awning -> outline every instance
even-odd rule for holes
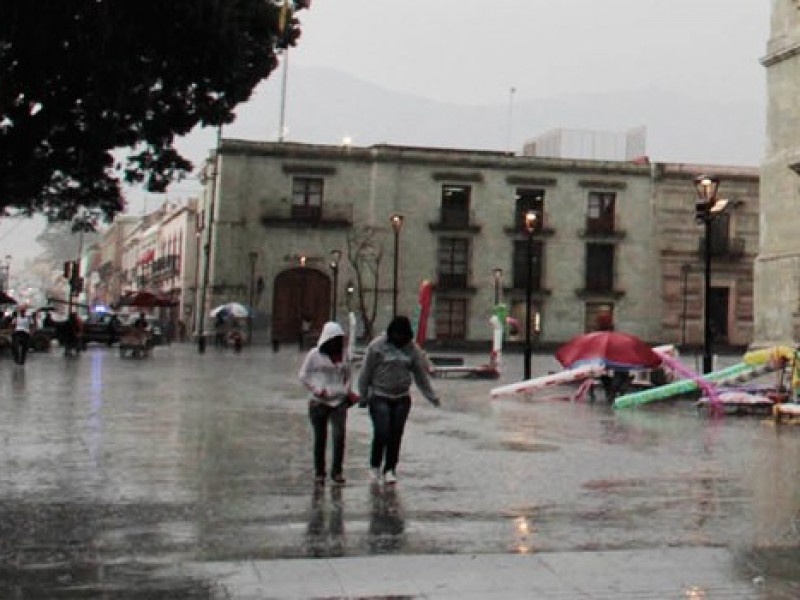
[[[155,249],[151,249],[143,253],[140,258],[139,263],[142,264],[147,264],[154,261],[155,255]]]

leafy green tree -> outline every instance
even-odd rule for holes
[[[193,166],[173,148],[174,138],[189,133],[196,125],[213,126],[233,122],[235,106],[249,98],[255,86],[276,68],[279,49],[295,44],[300,32],[294,12],[309,5],[309,0],[62,0],[44,3],[30,0],[3,0],[0,19],[0,216],[14,212],[44,214],[55,220],[71,220],[81,207],[100,212],[107,220],[123,209],[121,183],[144,183],[149,191],[164,191],[170,182],[185,174]],[[117,149],[128,149],[125,160],[114,159]]]

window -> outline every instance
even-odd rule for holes
[[[462,299],[444,298],[438,297],[436,303],[436,335],[438,340],[461,340],[466,339],[466,331],[467,299]]]
[[[613,324],[614,305],[609,303],[604,303],[588,302],[585,306],[585,318],[584,331],[589,332],[598,330],[598,325],[603,321],[609,319],[608,315],[611,315],[611,321]]]
[[[441,212],[441,222],[443,226],[454,228],[465,228],[469,226],[470,199],[471,189],[469,186],[452,185],[444,185],[442,189]]]
[[[468,268],[469,240],[462,238],[440,238],[438,249],[438,286],[443,289],[455,289],[466,288],[468,283]]]
[[[544,223],[544,190],[540,189],[526,188],[517,188],[516,193],[514,227],[525,233],[525,215],[530,209],[535,212],[537,217],[535,231],[541,231]]]
[[[299,219],[319,220],[321,217],[324,181],[322,178],[293,177],[291,217]]]
[[[730,214],[723,213],[714,217],[710,222],[710,248],[711,256],[722,256],[728,253],[730,244]]]
[[[528,275],[527,253],[528,251],[528,240],[515,240],[513,250],[513,287],[517,289],[527,289]],[[541,289],[542,260],[543,246],[542,241],[534,240],[532,242],[531,265],[532,269],[531,286],[531,290],[538,291]]]
[[[614,246],[609,244],[586,244],[586,287],[587,291],[605,292],[613,290],[614,255]]]
[[[612,192],[589,192],[587,212],[587,232],[594,233],[614,233],[615,207],[616,194]]]

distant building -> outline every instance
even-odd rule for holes
[[[549,131],[526,142],[523,148],[523,156],[618,161],[632,161],[641,160],[646,157],[646,127],[639,127],[623,132],[613,132],[567,129],[560,128]]]
[[[434,282],[434,300],[428,332],[430,345],[484,345],[490,338],[489,316],[497,292],[519,323],[525,323],[529,267],[532,302],[532,332],[537,344],[556,344],[594,328],[598,314],[613,313],[616,327],[652,341],[702,345],[703,229],[695,224],[693,179],[707,166],[620,161],[513,156],[506,153],[393,146],[352,147],[222,140],[216,170],[210,171],[201,208],[202,244],[209,244],[208,283],[200,289],[207,307],[230,301],[246,302],[256,280],[264,283],[254,302],[256,310],[269,316],[273,338],[295,341],[306,318],[318,329],[330,316],[334,297],[339,317],[353,309],[362,325],[374,316],[373,333],[381,332],[393,314],[395,242],[398,252],[398,311],[412,315],[422,280]],[[713,236],[714,331],[719,344],[748,345],[752,334],[752,263],[758,243],[758,171],[728,166],[717,171],[734,202],[725,219],[718,220]],[[336,271],[337,294],[330,262],[333,250],[341,250],[343,257]],[[533,210],[537,218],[530,237],[523,226],[525,212]],[[389,221],[392,214],[404,215],[402,227],[395,236]],[[524,339],[523,330],[510,338],[512,342]],[[497,289],[493,272],[502,269]]]

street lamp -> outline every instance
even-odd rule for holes
[[[501,282],[503,274],[503,270],[500,268],[494,268],[492,272],[494,279],[494,305],[497,306],[500,302],[500,298]]]
[[[255,267],[257,262],[258,254],[255,250],[248,253],[250,265],[250,280],[249,299],[248,306],[252,312],[254,302],[254,296],[255,274]]]
[[[686,346],[687,306],[688,282],[688,276],[692,266],[688,264],[683,264],[681,267],[682,283],[682,315],[681,346]]]
[[[332,321],[336,321],[337,315],[337,300],[338,280],[339,264],[342,253],[338,250],[334,250],[330,252],[331,257],[330,266],[333,276],[333,291],[332,295],[331,318]]]
[[[524,227],[527,234],[527,270],[526,293],[526,325],[524,371],[524,380],[531,379],[531,366],[532,344],[531,338],[532,320],[532,295],[533,273],[533,234],[536,228],[537,216],[535,210],[527,210],[524,216]]]
[[[351,280],[346,281],[346,305],[348,313],[352,311],[352,301],[355,289],[355,283]]]
[[[403,225],[404,219],[403,215],[398,214],[394,214],[390,216],[390,221],[394,234],[394,262],[393,285],[393,306],[392,315],[394,318],[397,314],[398,297],[399,253],[399,236]]]
[[[713,219],[721,214],[727,207],[730,201],[716,197],[720,182],[719,178],[707,175],[701,175],[693,179],[697,195],[695,206],[695,219],[697,223],[704,225],[704,260],[705,264],[704,291],[704,338],[703,361],[703,373],[710,373],[713,367],[712,335],[710,313],[711,271],[711,243],[712,223]]]

